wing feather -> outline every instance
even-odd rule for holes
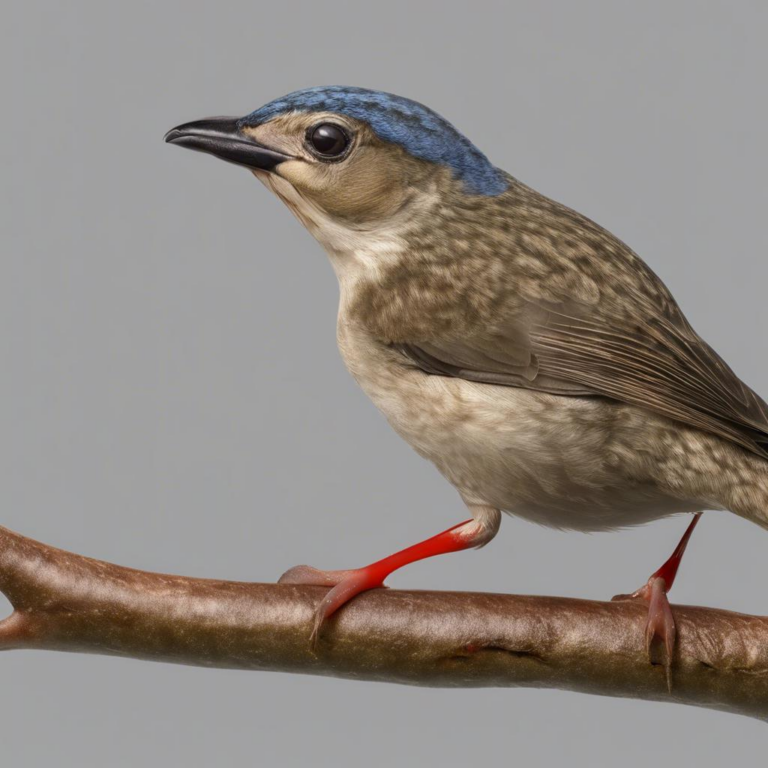
[[[388,337],[418,366],[431,373],[570,396],[597,396],[635,405],[712,433],[768,459],[768,407],[694,331],[663,282],[632,250],[596,223],[511,178],[506,195],[458,206],[439,226],[446,235],[419,258],[410,257],[405,277],[400,273],[384,285],[400,287],[400,293],[374,293],[386,317],[398,317],[397,331]],[[424,296],[429,294],[441,322],[414,324],[387,309],[390,305],[413,310],[413,317],[424,320]],[[452,237],[465,244],[460,252],[450,251]],[[425,264],[420,282],[411,283],[420,264]],[[444,318],[466,318],[453,329]]]
[[[522,311],[519,297],[508,310],[501,305],[498,316],[481,328],[457,338],[435,338],[397,345],[419,366],[432,373],[571,396],[600,396],[635,405],[715,434],[768,459],[768,404],[739,379],[719,355],[696,334],[663,284],[631,251],[604,232],[612,260],[623,259],[625,267],[634,268],[631,290],[614,292],[596,302],[582,302],[568,294],[542,301],[537,297],[523,296]],[[563,279],[562,285],[577,284],[576,280]]]

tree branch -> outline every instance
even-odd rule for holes
[[[373,591],[357,597],[325,626],[316,653],[309,646],[313,607],[325,592],[324,588],[205,580],[137,571],[55,549],[0,527],[0,587],[15,609],[0,625],[0,649],[41,649],[96,653],[203,666],[293,672],[425,686],[462,687],[548,687],[605,695],[678,702],[768,719],[768,619],[699,607],[675,606],[678,634],[674,663],[672,692],[668,692],[663,665],[647,661],[643,636],[646,605],[630,602],[609,603],[561,598],[442,592]]]

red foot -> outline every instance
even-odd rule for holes
[[[665,645],[668,672],[670,671],[676,637],[676,625],[667,596],[665,583],[663,578],[653,578],[646,587],[648,594],[647,598],[649,605],[645,631],[646,643],[646,651],[650,655],[652,642],[657,638],[661,639]]]
[[[650,659],[653,644],[656,639],[663,642],[666,651],[665,662],[665,670],[668,688],[671,692],[671,670],[676,638],[676,627],[674,617],[667,596],[675,580],[680,563],[691,535],[701,516],[698,512],[694,517],[670,558],[652,575],[644,586],[630,595],[617,595],[612,600],[641,599],[647,601],[649,605],[645,629],[646,649]]]
[[[477,518],[466,521],[435,536],[362,568],[350,570],[323,571],[304,565],[293,567],[279,579],[278,583],[327,586],[332,587],[315,610],[313,627],[310,639],[312,646],[316,647],[320,630],[325,620],[355,596],[370,589],[384,587],[383,580],[394,571],[408,564],[430,557],[484,545],[497,533],[500,519],[499,511],[481,507]]]
[[[383,580],[388,574],[379,569],[377,563],[363,568],[351,570],[321,571],[310,566],[302,565],[291,568],[279,579],[279,583],[284,584],[318,585],[332,587],[315,609],[313,627],[310,637],[312,648],[316,647],[320,629],[324,621],[351,599],[362,592],[376,588],[384,587]]]

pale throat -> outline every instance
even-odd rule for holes
[[[365,227],[354,227],[335,219],[306,197],[288,181],[278,175],[254,170],[254,175],[271,191],[279,197],[326,251],[343,291],[350,289],[360,280],[374,279],[379,272],[404,257],[407,249],[407,234],[410,216],[405,215],[392,217],[386,222]]]

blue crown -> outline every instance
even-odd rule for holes
[[[417,102],[391,94],[362,88],[341,86],[322,86],[297,91],[268,103],[240,120],[240,125],[251,126],[263,123],[279,115],[292,112],[327,111],[345,115],[366,122],[382,140],[398,144],[415,157],[449,167],[471,193],[491,196],[499,194],[507,188],[508,184],[502,172],[491,164],[487,157],[440,115]]]

